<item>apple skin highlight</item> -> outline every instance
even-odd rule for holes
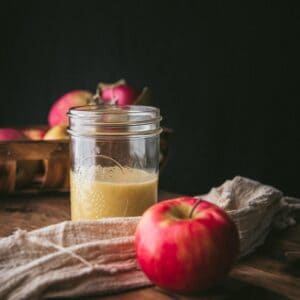
[[[154,205],[145,212],[137,228],[135,238],[135,246],[138,262],[142,270],[153,283],[162,288],[181,293],[191,293],[204,290],[212,286],[225,276],[234,262],[239,252],[239,239],[237,229],[235,225],[228,215],[224,211],[213,204],[203,200],[199,204],[195,209],[191,218],[189,218],[189,214],[196,203],[198,199],[191,197],[182,197],[170,200],[166,200]]]

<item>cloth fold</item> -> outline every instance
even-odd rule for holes
[[[217,205],[225,210],[231,217],[236,224],[238,228],[240,239],[240,257],[246,256],[252,252],[258,247],[263,244],[268,234],[272,228],[283,229],[296,223],[294,216],[294,212],[300,209],[300,199],[284,196],[282,192],[271,186],[262,184],[259,182],[241,176],[237,176],[230,180],[225,181],[221,186],[211,189],[209,193],[205,195],[198,196]]]
[[[111,218],[94,221],[82,221],[76,222],[68,221],[29,232],[19,229],[11,236],[0,239],[0,299],[34,299],[64,297],[77,297],[95,294],[99,295],[113,293],[135,288],[146,286],[151,284],[139,268],[136,261],[134,247],[134,232],[141,217],[129,217],[127,218]],[[226,210],[238,227],[241,244],[241,257],[253,252],[256,248],[262,244],[272,227],[283,228],[296,223],[292,213],[300,207],[300,199],[285,197],[282,192],[274,188],[246,178],[239,176],[225,182],[220,186],[211,190],[208,194],[199,197],[212,202]]]

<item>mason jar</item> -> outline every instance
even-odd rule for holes
[[[96,219],[110,217],[139,216],[149,207],[157,201],[159,164],[159,136],[161,131],[160,124],[161,118],[159,109],[147,106],[119,106],[108,104],[100,104],[72,108],[69,112],[70,155],[71,163],[70,177],[71,209],[71,220],[80,220]]]

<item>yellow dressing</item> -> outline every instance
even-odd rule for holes
[[[71,171],[71,216],[72,220],[80,220],[95,219],[107,217],[138,216],[142,214],[145,210],[157,201],[157,194],[158,178],[157,174],[150,173],[142,170],[131,168],[107,167],[96,167],[95,166],[77,173]]]

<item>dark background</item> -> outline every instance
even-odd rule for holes
[[[169,163],[161,175],[161,185],[163,189],[189,194],[205,192],[212,186],[238,174],[250,177],[276,186],[291,195],[300,196],[299,171],[300,164],[299,75],[299,19],[300,9],[288,1],[238,1],[178,1],[105,1],[43,1],[7,1],[1,3],[1,72],[1,89],[0,126],[46,123],[48,110],[54,100],[66,92],[75,89],[94,89],[99,81],[113,82],[123,77],[135,87],[151,86],[154,97],[154,105],[159,106],[164,117],[163,125],[175,129]]]

